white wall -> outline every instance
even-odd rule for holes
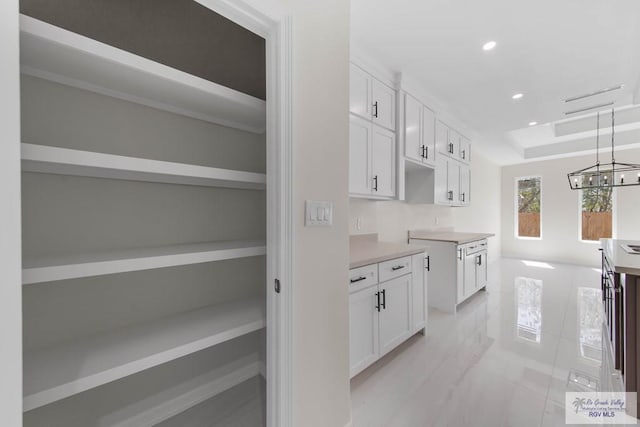
[[[578,191],[569,189],[567,173],[589,166],[595,162],[595,155],[588,155],[507,166],[502,168],[502,247],[504,256],[517,257],[594,266],[599,266],[598,244],[579,242],[579,222]],[[516,177],[537,175],[542,177],[541,210],[541,240],[519,239],[515,237],[515,183]],[[638,206],[640,202],[640,187],[637,186],[614,190],[614,237],[625,239],[640,239],[640,226],[638,220]],[[615,158],[619,162],[640,163],[640,149],[618,151]]]
[[[294,253],[294,426],[343,426],[350,421],[349,349],[348,338],[348,162],[349,30],[350,2],[342,0],[313,1],[297,0],[292,2],[294,33],[294,190],[295,222]],[[333,201],[334,205],[334,221],[332,228],[304,226],[304,203],[306,199]]]
[[[501,250],[500,201],[500,167],[489,160],[476,150],[473,154],[471,166],[472,175],[471,204],[467,207],[450,207],[427,204],[413,204],[397,201],[373,201],[361,199],[351,199],[349,207],[350,211],[349,232],[355,234],[378,233],[380,241],[406,242],[408,230],[452,227],[457,231],[496,233],[496,237],[489,239],[490,250],[489,259],[494,260],[500,257]],[[360,229],[358,229],[358,220],[360,220]]]
[[[255,8],[277,18],[287,14],[293,17],[294,63],[293,147],[294,155],[293,185],[294,189],[294,285],[293,399],[294,425],[307,427],[344,426],[350,423],[349,345],[348,340],[348,263],[348,158],[349,32],[350,2],[342,0],[313,1],[303,0],[249,0]],[[308,199],[334,202],[333,227],[304,227],[304,202]]]
[[[5,0],[0,3],[0,80],[0,128],[2,132],[0,163],[0,194],[2,198],[0,213],[0,338],[2,342],[0,349],[0,415],[3,426],[14,427],[22,425],[22,401],[21,300],[20,199],[20,156],[19,77],[18,0]]]
[[[501,168],[475,149],[472,153],[471,186],[471,206],[467,208],[458,208],[452,209],[453,217],[453,225],[457,231],[496,233],[495,237],[489,239],[489,261],[497,260],[502,255],[501,235],[502,231],[501,222],[501,194],[499,190],[501,181]]]

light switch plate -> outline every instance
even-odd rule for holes
[[[331,226],[333,218],[333,203],[325,201],[315,201],[307,200],[305,203],[305,226]]]

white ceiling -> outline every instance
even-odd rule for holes
[[[452,113],[478,133],[476,140],[495,161],[506,164],[566,153],[568,140],[573,139],[571,135],[556,136],[554,122],[568,119],[564,112],[613,100],[617,109],[640,101],[640,0],[352,0],[352,39],[357,46],[394,71],[409,75],[424,85],[431,94],[450,107]],[[571,149],[576,152],[592,149],[595,142],[589,128],[595,126],[595,119],[582,131],[574,139],[584,141]],[[623,89],[584,100],[567,103],[563,99],[592,92],[623,83]],[[482,44],[494,39],[498,46],[490,52],[482,51]],[[524,97],[516,102],[510,98],[516,92],[524,93]],[[552,153],[554,144],[565,147],[557,153]],[[536,121],[542,125],[528,128],[529,121]],[[529,150],[543,145],[546,150]]]

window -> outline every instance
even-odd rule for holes
[[[612,221],[613,199],[613,187],[599,187],[597,188],[586,188],[580,191],[580,239],[584,241],[597,241],[601,238],[611,238],[613,225]],[[611,177],[609,173],[608,179],[611,183]]]
[[[541,177],[528,177],[526,178],[518,178],[516,182],[516,208],[517,212],[516,225],[516,233],[517,237],[526,238],[541,238]]]

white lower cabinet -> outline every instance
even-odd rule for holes
[[[407,274],[403,276],[383,283],[379,284],[380,300],[379,323],[380,345],[380,356],[386,354],[410,336],[411,308],[411,299],[410,295],[412,284],[412,274]]]
[[[412,289],[411,293],[412,311],[411,332],[414,333],[426,327],[426,323],[428,312],[427,289],[428,272],[430,268],[430,259],[428,255],[424,254],[417,254],[412,256]]]
[[[458,302],[460,302],[472,295],[476,291],[477,287],[476,286],[477,282],[476,277],[477,258],[478,258],[477,254],[471,254],[467,252],[465,255],[464,266],[464,277],[462,281],[463,285],[462,293],[462,298],[459,298]],[[468,247],[466,250],[468,251]]]
[[[403,342],[413,334],[426,328],[427,320],[427,275],[428,259],[423,252],[415,255],[391,260],[350,270],[349,316],[350,322],[350,376],[354,376]],[[377,282],[378,278],[385,281]]]
[[[488,247],[487,238],[463,244],[457,244],[453,242],[410,238],[410,244],[428,245],[430,253],[430,285],[427,292],[429,305],[447,313],[455,313],[457,306],[487,285],[487,255]]]
[[[465,262],[464,245],[455,245],[456,254],[455,271],[456,293],[456,297],[453,303],[455,304],[465,299],[464,275],[465,271]]]
[[[377,284],[365,289],[351,293],[349,297],[350,341],[350,371],[352,376],[361,371],[378,359],[379,339],[379,334],[378,311],[376,305],[378,290]]]

